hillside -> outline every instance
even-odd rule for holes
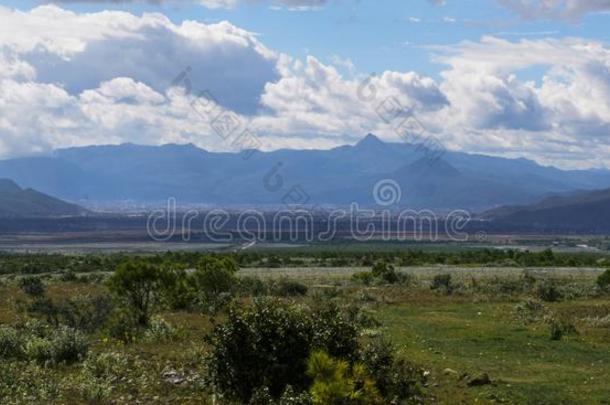
[[[16,183],[11,180],[5,179],[0,179],[0,217],[45,217],[68,216],[77,216],[86,214],[88,211],[78,206],[68,203],[31,189],[22,189]]]
[[[505,207],[488,211],[483,214],[484,218],[496,224],[506,226],[515,226],[529,229],[533,231],[556,232],[571,231],[596,233],[610,230],[610,189],[593,191],[577,192],[564,195],[552,196],[532,205]]]

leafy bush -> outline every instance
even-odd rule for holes
[[[216,327],[208,339],[212,349],[207,362],[210,369],[210,378],[218,391],[230,399],[243,403],[248,403],[257,387],[268,387],[270,395],[277,400],[289,384],[299,392],[306,390],[309,378],[305,375],[307,358],[313,349],[321,349],[338,358],[354,358],[357,348],[357,329],[341,315],[336,307],[329,305],[322,309],[310,309],[289,305],[276,300],[261,299],[255,301],[253,306],[244,308],[231,308],[226,322]]]
[[[122,374],[127,367],[126,357],[118,353],[99,353],[101,354],[89,356],[83,364],[83,370],[89,375],[95,378],[114,378],[119,375]]]
[[[154,342],[171,341],[177,338],[178,332],[176,328],[164,319],[160,317],[153,317],[147,329],[144,334],[145,339],[150,342]]]
[[[66,327],[61,327],[51,332],[51,334],[45,337],[32,336],[26,341],[24,351],[27,358],[41,363],[50,362],[54,364],[64,363],[69,364],[82,360],[85,356],[88,350],[88,342],[83,334],[73,329]]]
[[[127,311],[121,308],[114,311],[109,318],[104,329],[106,335],[111,338],[126,343],[133,343],[141,333],[144,327],[138,323],[131,311]]]
[[[268,294],[268,285],[264,281],[257,277],[245,276],[239,278],[239,289],[240,293],[248,296],[257,297],[263,296]]]
[[[382,399],[373,381],[362,364],[358,363],[350,366],[347,361],[333,358],[323,351],[315,351],[310,356],[307,363],[307,373],[313,380],[310,390],[313,403],[318,405],[381,404]]]
[[[58,327],[61,324],[66,325],[72,328],[87,332],[93,332],[104,324],[113,308],[112,301],[110,297],[106,295],[98,295],[94,296],[86,295],[60,301],[57,305],[51,299],[38,299],[31,304],[28,308],[28,312],[33,315],[38,314],[46,317],[47,322]]]
[[[44,289],[44,285],[40,277],[24,277],[19,280],[19,286],[24,293],[33,297],[42,297],[45,291]]]
[[[360,359],[370,374],[383,397],[393,403],[401,403],[406,400],[415,398],[421,395],[421,387],[425,382],[423,370],[412,363],[401,357],[397,357],[395,348],[390,342],[382,337],[371,339],[361,350],[360,355]]]
[[[544,314],[546,309],[543,303],[537,300],[529,298],[516,305],[515,309],[519,318],[525,323],[530,323],[535,322],[541,319]]]
[[[288,297],[303,296],[307,294],[308,288],[307,286],[299,282],[282,278],[273,286],[273,294],[277,296],[284,297]]]
[[[610,289],[610,269],[608,269],[598,276],[597,280],[597,284],[601,289],[606,290]]]
[[[14,328],[7,326],[2,325],[0,328],[0,359],[5,359],[18,358],[23,355],[23,340],[20,334]]]
[[[173,264],[171,265],[166,265],[161,268],[161,277],[163,281],[160,292],[164,305],[173,310],[185,310],[192,309],[195,303],[195,291],[192,285],[190,278],[183,267],[185,267]]]
[[[237,287],[237,278],[235,274],[238,268],[234,261],[226,258],[205,257],[198,263],[196,271],[192,275],[192,281],[194,289],[198,295],[199,303],[206,312],[214,313],[228,302],[231,294]]]
[[[547,279],[542,281],[537,285],[536,292],[536,296],[540,299],[547,302],[554,302],[558,301],[563,297],[560,291],[552,280]]]
[[[375,277],[372,272],[357,272],[352,275],[352,280],[356,282],[361,283],[368,286],[368,285],[372,284],[375,278]]]
[[[393,284],[398,282],[400,278],[396,272],[394,266],[384,261],[381,261],[376,263],[373,267],[371,272],[375,278],[380,279],[389,284]]]
[[[432,281],[431,289],[447,294],[452,294],[454,287],[452,283],[452,278],[451,274],[445,273],[447,274],[443,274],[435,275]]]
[[[552,317],[548,320],[549,326],[549,332],[551,340],[561,340],[564,335],[571,334],[577,334],[577,330],[573,324],[567,320],[563,318]]]

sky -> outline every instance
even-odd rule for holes
[[[418,121],[423,132],[452,150],[532,159],[542,164],[568,168],[610,167],[610,0],[253,0],[47,1],[0,1],[0,159],[49,153],[56,148],[129,142],[141,144],[190,143],[211,151],[230,151],[243,146],[246,133],[251,146],[267,150],[283,148],[329,148],[357,141],[370,132],[389,142],[403,141],[388,114],[398,110]]]

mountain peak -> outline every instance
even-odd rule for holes
[[[357,147],[364,147],[368,148],[375,147],[386,146],[386,145],[383,141],[373,134],[369,133],[356,144]]]

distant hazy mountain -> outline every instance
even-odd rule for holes
[[[87,210],[75,205],[68,203],[31,189],[22,189],[16,183],[11,180],[5,179],[0,179],[0,217],[43,217],[66,216],[73,216],[86,214]]]
[[[281,205],[285,195],[296,185],[309,204],[345,205],[356,202],[364,206],[374,205],[373,190],[375,184],[382,179],[393,179],[401,186],[402,194],[401,207],[439,209],[461,209],[481,210],[508,204],[528,204],[554,193],[610,187],[610,172],[597,170],[581,171],[564,171],[550,167],[544,167],[526,159],[508,159],[447,151],[438,161],[430,162],[421,149],[406,143],[385,143],[372,135],[368,135],[358,143],[327,150],[281,150],[270,152],[256,152],[247,160],[241,153],[212,153],[190,145],[140,146],[131,144],[64,149],[47,156],[0,161],[0,176],[14,179],[23,185],[72,201],[89,200],[93,202],[129,201],[156,203],[174,196],[179,203],[204,203],[216,205]]]
[[[596,191],[578,192],[557,196],[550,197],[532,205],[504,207],[488,211],[481,217],[501,226],[509,226],[536,231],[555,232],[568,231],[588,232],[595,233],[610,230],[610,189]]]

